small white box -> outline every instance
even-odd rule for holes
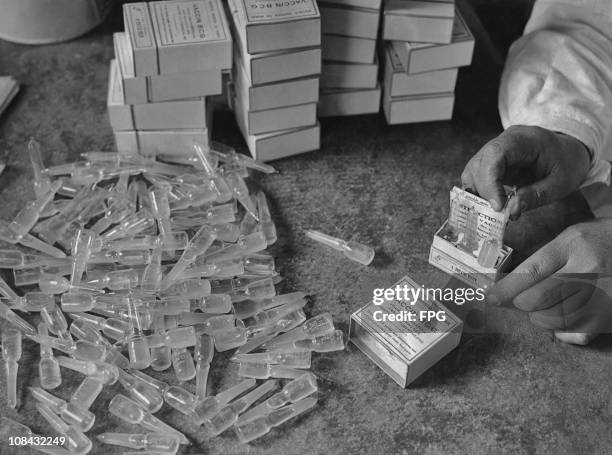
[[[349,333],[350,340],[401,387],[405,387],[443,358],[459,344],[464,323],[442,304],[434,300],[425,300],[421,298],[416,301],[387,300],[381,305],[368,304],[351,315]],[[407,276],[389,288],[394,290],[397,286],[418,289],[423,287]],[[435,319],[431,321],[421,318],[421,312],[432,312],[445,316],[443,321]],[[407,313],[413,313],[416,320],[389,322],[389,315],[399,315],[408,318]],[[386,321],[380,321],[384,316],[388,315]]]
[[[318,116],[321,118],[325,117],[357,115],[378,113],[380,109],[381,93],[380,84],[375,89],[351,89],[347,90],[341,89],[321,90],[318,108]]]
[[[116,57],[120,67],[123,85],[125,104],[142,104],[150,102],[156,102],[192,98],[222,94],[222,71],[218,69],[202,71],[135,77],[132,56],[129,51],[129,37],[124,33],[115,33],[113,37]]]
[[[323,62],[320,83],[321,89],[340,88],[348,89],[357,88],[376,88],[378,81],[378,62],[376,59],[375,62],[370,64],[361,64],[340,62],[326,61]]]
[[[364,38],[373,39],[377,39],[380,13],[379,10],[360,8],[351,8],[338,5],[330,5],[321,3],[320,7],[322,26],[322,32],[325,34],[333,34]]]
[[[108,99],[108,109],[111,126],[115,131],[138,130],[150,130],[201,129],[207,127],[207,111],[205,98],[131,105],[124,103],[122,81],[117,61],[112,59],[110,67]]]
[[[441,43],[445,44],[451,42],[455,10],[454,4],[450,2],[399,0],[389,0],[385,5],[383,17],[383,40],[407,41],[427,43]]]
[[[169,155],[192,156],[194,143],[206,146],[210,143],[210,129],[201,129],[199,130],[184,130],[168,131],[164,130],[156,131],[117,131],[114,133],[117,149],[119,153],[128,154],[141,153],[147,156],[154,156],[160,154]]]
[[[380,10],[382,5],[382,0],[326,0],[322,3],[331,4],[345,6],[345,7],[362,8]]]
[[[285,1],[281,2],[256,0],[228,0],[228,5],[235,28],[247,52],[251,54],[315,46],[320,46],[321,22],[319,11],[316,0]]]
[[[234,85],[237,95],[240,99],[245,109],[251,111],[259,111],[269,109],[313,103],[317,103],[319,91],[319,77],[308,77],[283,81],[278,81],[270,83],[258,85],[252,85],[249,80],[242,63],[236,54],[234,69]]]
[[[129,43],[134,62],[134,75],[139,76],[231,68],[232,58],[232,40],[228,22],[220,0],[183,0],[181,1],[164,1],[129,3],[123,5],[125,29],[130,38]]]
[[[385,87],[383,95],[383,110],[387,119],[387,123],[391,125],[396,124],[413,123],[434,121],[449,120],[452,118],[455,97],[453,92],[438,94],[418,95],[399,97],[390,97]]]
[[[323,60],[357,63],[362,63],[366,64],[374,62],[376,53],[376,39],[361,38],[330,34],[323,34],[322,39],[322,56]]]
[[[240,97],[237,97],[234,106],[235,111],[241,111],[243,116],[246,120],[246,130],[249,135],[253,135],[269,133],[291,129],[311,126],[315,125],[317,120],[316,113],[316,103],[305,104],[293,106],[289,106],[259,111],[252,111],[246,110]]]
[[[414,74],[408,74],[393,46],[389,42],[385,42],[385,56],[384,85],[390,97],[430,94],[433,93],[445,93],[454,91],[457,77],[458,69],[454,68]]]
[[[452,40],[450,44],[440,45],[408,42],[392,41],[392,45],[406,71],[411,74],[458,67],[467,66],[471,64],[474,48],[475,40],[460,12],[457,10],[453,28]]]
[[[501,251],[495,266],[490,268],[481,266],[476,255],[469,253],[457,245],[460,240],[451,238],[454,236],[447,220],[436,233],[430,250],[429,263],[462,281],[474,287],[486,289],[498,280],[501,273],[509,268],[511,255],[513,251],[509,246],[502,245]],[[468,222],[467,215],[470,210],[475,210],[478,216],[478,220],[474,228],[479,240],[479,249],[483,240],[488,238],[493,228],[497,226],[502,226],[502,237],[507,218],[503,212],[495,212],[488,201],[464,190],[454,187],[450,193],[451,207],[458,211],[455,217],[458,228],[465,228]],[[455,200],[455,205],[451,202]]]

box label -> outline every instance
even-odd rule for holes
[[[475,230],[479,238],[486,239],[493,237],[503,241],[503,236],[508,218],[508,214],[504,211],[496,212],[491,206],[489,202],[475,195],[455,186],[450,193],[450,204],[451,210],[449,216],[449,223],[452,223],[454,227],[462,231],[471,231]],[[475,211],[479,217],[470,217],[469,214]]]
[[[129,3],[124,5],[124,14],[127,25],[129,29],[131,42],[133,48],[149,48],[154,47],[154,43],[148,7],[146,3]]]
[[[244,5],[248,22],[265,22],[269,21],[299,19],[306,17],[318,17],[318,12],[314,0],[274,0],[270,1],[264,0],[242,0]]]
[[[377,333],[382,340],[399,353],[409,362],[433,345],[440,339],[460,325],[461,321],[441,304],[433,300],[425,300],[418,298],[414,301],[387,300],[381,305],[370,304],[359,311],[358,315],[363,325],[373,333]],[[398,286],[419,289],[419,285],[406,276],[392,286],[393,289]],[[428,312],[444,313],[444,320],[438,319],[424,320],[420,316]],[[404,315],[406,320],[398,321],[382,320],[385,314]],[[416,314],[415,320],[408,320],[408,313]]]
[[[159,36],[161,46],[167,46],[228,40],[228,37],[223,22],[223,13],[217,1],[213,0],[203,1],[179,1],[157,2],[151,3],[152,11]]]

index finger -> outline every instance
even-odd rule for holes
[[[494,285],[487,294],[487,302],[496,305],[500,305],[511,302],[521,293],[549,277],[561,269],[567,262],[568,257],[566,248],[556,239],[547,244],[536,252],[522,263],[513,271]]]

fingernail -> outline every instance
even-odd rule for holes
[[[486,303],[493,306],[500,306],[502,302],[499,299],[499,298],[492,294],[486,296]]]

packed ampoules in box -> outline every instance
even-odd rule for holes
[[[0,278],[0,316],[12,325],[2,333],[2,352],[7,374],[8,406],[17,407],[18,388],[28,386],[38,411],[71,454],[86,454],[94,444],[87,433],[95,429],[96,416],[89,410],[105,386],[121,385],[107,407],[112,419],[141,426],[138,433],[104,433],[96,436],[101,443],[174,454],[189,438],[154,415],[165,404],[186,415],[211,438],[233,426],[240,442],[247,443],[316,405],[317,378],[309,371],[312,352],[325,352],[343,349],[345,340],[328,313],[305,317],[306,293],[298,292],[276,295],[275,284],[283,280],[275,270],[274,257],[265,249],[276,241],[276,231],[264,192],[251,194],[245,180],[250,169],[270,173],[276,170],[216,142],[208,149],[196,145],[191,156],[156,153],[156,159],[137,155],[94,152],[81,154],[84,160],[45,168],[39,145],[33,139],[27,147],[34,174],[35,200],[28,202],[11,222],[0,221],[0,239],[16,246],[0,249],[0,268],[13,270],[14,285],[23,295]],[[214,352],[237,349],[230,361],[236,362],[240,383],[210,396],[207,378]],[[23,336],[40,344],[38,379],[18,386],[17,377]],[[67,401],[49,392],[61,386],[63,369],[78,371],[84,378]],[[142,371],[147,368],[160,372],[173,368],[178,385],[168,384]],[[22,437],[34,435],[28,427],[5,417],[3,425]],[[35,250],[19,250],[18,244]],[[278,379],[287,381],[281,389]]]

